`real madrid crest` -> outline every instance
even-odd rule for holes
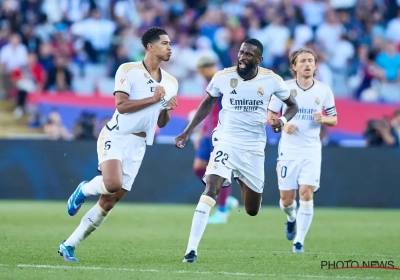
[[[315,102],[318,106],[320,103],[320,99],[318,97],[315,99]]]
[[[297,95],[297,90],[296,89],[292,89],[291,91],[290,89],[290,95],[292,95],[294,97],[298,96]]]
[[[234,78],[231,78],[230,82],[230,86],[233,88],[237,87],[238,83],[238,79]]]
[[[144,77],[148,79],[150,79],[150,77],[146,74],[148,73],[144,72]]]
[[[264,95],[264,91],[262,87],[259,87],[257,93],[258,96],[263,96]]]

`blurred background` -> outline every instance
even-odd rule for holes
[[[173,140],[187,124],[189,114],[195,110],[204,97],[206,81],[196,70],[196,61],[205,56],[214,58],[219,69],[236,65],[238,50],[242,41],[250,37],[259,39],[265,45],[262,66],[273,70],[286,80],[290,78],[288,54],[295,49],[306,46],[315,50],[319,57],[317,79],[329,85],[335,94],[339,123],[335,128],[322,128],[321,138],[324,144],[324,157],[322,181],[327,190],[335,188],[335,195],[321,188],[321,205],[342,206],[400,207],[400,199],[396,192],[399,165],[400,111],[400,0],[137,0],[0,0],[0,181],[0,198],[66,199],[79,180],[93,178],[97,162],[95,141],[102,127],[115,110],[113,92],[115,71],[121,63],[142,60],[144,53],[140,38],[143,31],[155,25],[166,29],[172,42],[173,55],[170,61],[161,66],[179,80],[179,106],[173,113],[171,122],[166,128],[158,129],[155,146],[149,147],[137,181],[140,192],[130,199],[154,202],[194,202],[203,189],[190,170],[194,155],[193,146],[179,152],[172,145]],[[272,196],[265,201],[276,204],[277,198],[275,171],[276,147],[279,137],[267,127],[268,140],[266,168]],[[160,160],[160,153],[174,161],[174,165],[166,166]],[[377,185],[394,194],[379,200],[380,191]],[[149,178],[154,171],[163,175]],[[360,199],[360,192],[369,199]]]

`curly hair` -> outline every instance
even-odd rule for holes
[[[295,77],[296,79],[296,71],[292,67],[296,65],[298,56],[303,53],[309,53],[314,56],[315,64],[317,64],[318,60],[317,54],[311,49],[307,48],[301,48],[297,50],[292,52],[289,56],[290,64],[291,65],[290,70],[294,78]],[[316,73],[317,72],[314,72],[314,77]]]
[[[159,27],[155,27],[155,26],[147,29],[143,34],[141,38],[142,44],[143,45],[146,50],[149,43],[153,43],[159,40],[160,39],[160,35],[168,35],[167,32],[163,29]]]

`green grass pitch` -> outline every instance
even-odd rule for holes
[[[101,227],[77,247],[76,255],[79,259],[79,263],[66,263],[57,253],[58,244],[73,231],[86,211],[92,206],[94,202],[87,202],[76,217],[70,217],[66,212],[66,202],[0,201],[0,279],[66,279],[70,280],[81,279],[269,279],[400,279],[400,270],[366,269],[351,269],[333,270],[321,269],[321,261],[393,261],[395,267],[400,267],[400,216],[397,210],[336,209],[316,208],[313,223],[305,243],[306,254],[291,254],[291,242],[286,239],[284,232],[285,217],[278,207],[263,207],[257,217],[249,217],[242,208],[235,209],[230,216],[229,222],[224,225],[208,225],[199,248],[198,262],[194,264],[181,263],[186,246],[195,205],[160,205],[119,203]]]

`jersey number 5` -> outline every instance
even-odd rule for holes
[[[229,158],[228,154],[225,153],[224,155],[222,151],[218,151],[216,154],[216,156],[214,160],[214,162],[220,162],[221,160],[222,164],[226,165],[225,164],[225,160],[228,160],[228,156]],[[223,157],[220,161],[220,159],[223,155]]]
[[[111,147],[111,141],[106,141],[105,144],[104,148],[105,150],[109,150]]]

